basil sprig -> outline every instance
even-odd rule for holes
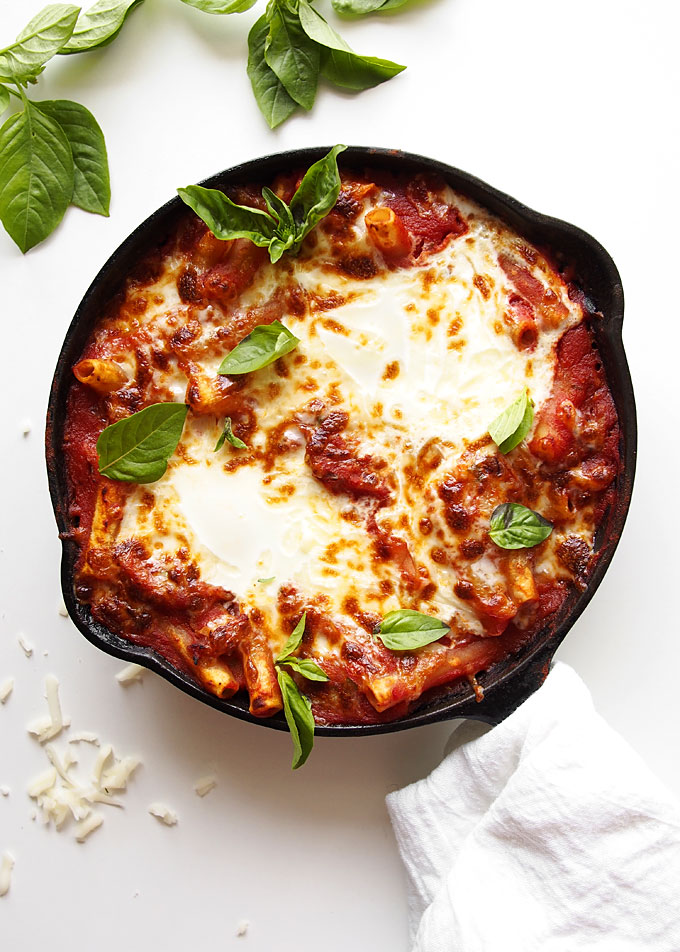
[[[223,360],[218,369],[219,375],[242,375],[266,367],[281,357],[290,352],[298,345],[299,341],[280,321],[276,320],[270,324],[256,326]]]
[[[293,742],[293,752],[292,769],[297,769],[305,763],[313,747],[315,723],[309,699],[300,692],[295,682],[287,672],[277,666],[276,670],[278,683],[281,691],[285,717]]]
[[[181,437],[188,409],[184,404],[171,402],[153,404],[105,428],[97,440],[98,466],[100,474],[115,480],[142,484],[156,481],[165,473],[170,456],[174,453]]]
[[[549,537],[553,529],[553,525],[538,513],[520,504],[514,503],[505,503],[495,507],[490,520],[489,535],[495,544],[504,549],[516,549],[533,547],[539,544]]]
[[[263,188],[262,193],[268,211],[236,204],[220,190],[191,185],[177,190],[180,197],[207,225],[219,240],[246,238],[258,246],[268,248],[270,259],[274,264],[286,252],[296,255],[306,235],[333,209],[338,197],[341,183],[337,165],[337,155],[347,148],[343,145],[335,145],[329,153],[310,167],[305,174],[289,205],[268,188]]]
[[[400,609],[388,613],[377,627],[375,634],[389,650],[408,651],[422,647],[438,640],[451,629],[440,620],[417,611],[408,609]]]
[[[296,769],[304,764],[313,746],[315,724],[309,699],[300,692],[294,680],[281,666],[284,665],[309,680],[320,682],[329,681],[328,675],[311,659],[299,659],[292,656],[299,647],[305,630],[306,620],[306,613],[304,613],[275,661],[277,677],[283,700],[285,717],[293,740],[294,750],[292,768]]]
[[[120,30],[127,14],[142,0],[100,0],[84,14],[77,5],[51,4],[38,13],[20,33],[15,42],[0,51],[0,112],[4,112],[14,100],[21,109],[9,117],[0,129],[0,221],[21,251],[25,252],[46,238],[58,225],[70,204],[93,213],[108,216],[110,197],[108,161],[103,134],[92,114],[80,104],[66,100],[34,101],[28,99],[26,90],[29,84],[34,84],[47,63],[57,54],[83,52],[111,42]]]
[[[490,425],[488,431],[501,453],[506,454],[518,446],[528,434],[533,424],[534,416],[533,404],[526,388],[520,396],[507,407]]]
[[[406,68],[390,61],[356,54],[307,0],[269,0],[265,14],[253,25],[248,38],[249,53],[248,73],[256,100],[269,126],[274,128],[286,119],[299,106],[306,110],[311,109],[315,100],[320,76],[341,87],[358,91],[372,87],[386,81]]]
[[[214,448],[214,452],[218,452],[223,446],[225,441],[237,449],[247,449],[247,444],[235,435],[232,428],[232,422],[230,417],[226,417],[223,430]]]

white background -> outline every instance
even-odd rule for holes
[[[357,97],[322,87],[313,113],[296,117],[272,134],[255,108],[245,71],[247,31],[265,4],[239,16],[210,17],[173,0],[148,0],[132,15],[115,44],[102,51],[52,61],[32,94],[36,98],[74,98],[92,110],[107,136],[114,197],[109,220],[71,209],[54,235],[24,257],[0,231],[1,477],[2,481],[0,678],[15,675],[15,692],[0,712],[0,783],[12,788],[9,798],[0,798],[0,852],[9,847],[17,858],[11,891],[0,903],[1,947],[18,952],[39,948],[42,941],[77,952],[162,946],[168,952],[214,943],[223,950],[407,950],[404,880],[383,801],[386,792],[424,775],[440,760],[450,724],[382,737],[318,740],[307,766],[292,774],[289,737],[227,718],[196,703],[153,675],[124,690],[113,679],[122,664],[90,646],[58,612],[60,550],[48,496],[43,457],[43,424],[49,385],[63,336],[79,300],[102,263],[133,228],[181,186],[253,157],[289,148],[340,142],[402,148],[432,156],[471,172],[542,211],[572,221],[598,237],[618,263],[626,295],[625,339],[638,399],[640,457],[632,510],[620,547],[597,596],[558,653],[584,677],[600,710],[674,790],[680,793],[678,673],[680,669],[678,522],[678,275],[680,271],[677,48],[680,22],[674,2],[615,0],[424,0],[396,15],[345,23],[340,29],[357,50],[409,64],[405,74]],[[61,679],[63,705],[76,729],[95,730],[121,753],[139,753],[144,761],[124,798],[125,810],[106,809],[105,824],[85,845],[31,821],[25,783],[46,765],[44,753],[26,733],[26,722],[44,711],[43,679],[50,671]],[[5,46],[36,11],[40,0],[4,0],[0,9],[0,44]],[[181,815],[178,827],[164,828],[145,811],[156,798],[167,801]],[[193,781],[212,768],[220,785],[203,801],[192,792]],[[36,648],[28,660],[16,642],[20,630]],[[251,921],[246,937],[234,935],[241,919]],[[318,6],[336,24],[326,0]]]

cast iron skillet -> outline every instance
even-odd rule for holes
[[[620,419],[622,472],[618,480],[618,500],[606,516],[597,536],[598,560],[585,591],[569,596],[559,615],[519,653],[496,664],[477,678],[484,691],[484,700],[478,703],[466,681],[429,693],[415,710],[399,720],[382,724],[318,726],[316,734],[332,736],[386,733],[453,718],[470,718],[497,724],[542,684],[554,653],[597,589],[616,549],[629,507],[635,471],[637,435],[636,414],[632,384],[621,338],[623,315],[623,292],[619,274],[610,256],[595,239],[574,226],[537,213],[467,173],[428,158],[392,150],[352,147],[340,156],[340,165],[351,168],[365,165],[388,170],[438,173],[455,189],[488,208],[533,243],[550,248],[558,259],[573,266],[579,284],[597,313],[591,322]],[[148,667],[190,695],[219,710],[244,720],[281,730],[288,730],[282,715],[262,720],[250,715],[246,694],[223,701],[208,693],[152,650],[131,644],[93,619],[87,606],[78,603],[74,593],[74,568],[78,555],[77,546],[69,537],[67,483],[62,448],[67,393],[72,382],[72,366],[76,363],[102,308],[120,286],[141,254],[164,240],[187,209],[177,196],[155,212],[128,237],[105,264],[86,293],[70,325],[56,366],[47,413],[46,448],[49,489],[63,545],[61,576],[64,599],[73,622],[90,642],[112,655]],[[281,170],[304,169],[327,152],[328,148],[309,148],[278,154],[254,160],[214,176],[200,184],[215,188],[245,182],[268,183]]]

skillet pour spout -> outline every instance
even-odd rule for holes
[[[388,172],[430,173],[444,179],[452,188],[485,207],[534,244],[549,249],[559,263],[569,266],[593,316],[591,324],[618,414],[621,433],[621,471],[617,479],[615,504],[608,510],[596,537],[597,561],[585,589],[570,596],[557,616],[523,648],[476,677],[485,697],[479,703],[468,682],[452,684],[425,694],[416,708],[400,719],[377,724],[317,725],[316,734],[334,736],[387,733],[454,718],[471,718],[498,724],[544,681],[556,650],[595,593],[611,561],[623,529],[631,499],[635,471],[637,438],[636,410],[631,379],[621,338],[624,304],[620,276],[610,256],[594,238],[572,225],[540,214],[467,173],[430,158],[392,150],[353,146],[341,155],[339,166],[376,168]],[[164,241],[186,209],[177,196],[156,211],[128,237],[105,264],[85,294],[68,329],[55,370],[47,412],[46,455],[49,486],[55,516],[62,541],[61,583],[66,606],[76,626],[90,642],[113,656],[148,667],[192,697],[232,716],[278,730],[288,730],[283,715],[260,720],[249,713],[247,698],[238,695],[223,701],[205,690],[155,652],[122,639],[91,616],[88,606],[77,600],[74,587],[78,550],[69,513],[67,476],[63,451],[67,398],[72,372],[96,321],[145,250]],[[271,180],[276,174],[295,168],[304,168],[328,153],[328,146],[290,151],[263,157],[222,172],[201,183],[206,188],[219,188],[240,183]]]

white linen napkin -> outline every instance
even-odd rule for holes
[[[680,805],[621,737],[595,712],[590,694],[576,673],[562,662],[555,665],[543,686],[500,725],[451,751],[429,777],[387,796],[387,804],[409,880],[409,911],[412,952],[633,952],[680,952]],[[470,725],[463,726],[453,738],[472,735]]]

